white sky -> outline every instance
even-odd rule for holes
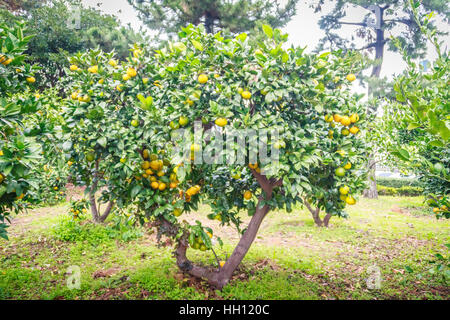
[[[324,36],[324,32],[319,28],[318,23],[320,16],[328,12],[332,8],[329,6],[323,8],[322,12],[315,14],[312,8],[309,7],[305,0],[301,0],[297,6],[297,13],[283,30],[285,32],[289,34],[289,45],[300,46],[307,46],[307,51],[311,51],[315,49],[320,39]],[[102,3],[99,7],[105,13],[116,15],[123,24],[130,24],[133,29],[138,30],[143,26],[138,18],[134,9],[128,4],[127,0],[83,0],[83,3],[89,6],[98,7],[96,3]],[[381,72],[382,77],[387,76],[391,78],[393,74],[398,74],[404,69],[405,64],[399,54],[385,50],[384,59]],[[343,21],[354,22],[360,22],[368,10],[361,8],[356,9],[352,9],[346,17],[342,19]],[[349,36],[353,34],[357,27],[345,25],[339,31],[340,36]],[[433,50],[428,50],[430,51],[427,57],[428,60],[433,61],[436,56]],[[450,32],[449,24],[439,24],[440,29],[444,28]],[[444,39],[448,48],[450,41],[450,35]],[[386,37],[390,36],[386,33]]]

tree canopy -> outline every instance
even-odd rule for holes
[[[231,1],[215,0],[127,0],[139,13],[140,19],[151,29],[162,31],[170,35],[177,33],[181,28],[191,23],[195,25],[203,23],[208,33],[212,33],[224,29],[234,33],[239,33],[245,31],[251,30],[260,24],[266,23],[275,27],[280,27],[284,25],[295,15],[297,0],[280,1],[254,0],[237,0]]]

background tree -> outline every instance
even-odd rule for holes
[[[400,41],[396,39],[395,44],[403,54],[407,67],[404,73],[395,78],[394,86],[395,100],[385,105],[381,126],[381,135],[384,149],[395,159],[406,163],[410,170],[418,175],[425,185],[425,192],[430,196],[429,203],[438,217],[450,217],[448,194],[450,190],[450,154],[449,150],[450,132],[450,114],[448,105],[449,97],[448,90],[450,66],[448,52],[442,50],[435,29],[430,27],[433,14],[420,15],[418,6],[411,2],[411,9],[422,34],[431,42],[436,50],[438,57],[426,72],[423,66],[414,62]]]
[[[366,1],[354,0],[335,0],[332,12],[321,17],[318,25],[327,33],[317,49],[332,48],[353,49],[375,51],[375,60],[370,77],[379,79],[386,45],[389,50],[397,51],[396,45],[389,41],[388,32],[392,32],[410,56],[415,57],[423,56],[426,51],[426,39],[421,32],[408,5],[409,0],[400,1],[396,0],[370,0]],[[442,13],[443,20],[448,21],[450,14],[447,7],[447,1],[442,0],[438,1],[425,0],[421,2],[421,9]],[[367,198],[377,198],[377,193],[375,175],[376,163],[373,154],[368,164],[370,171],[369,187],[364,193]],[[362,21],[353,21],[345,19],[350,8],[361,7],[369,11]],[[336,33],[344,25],[352,25],[356,27],[355,33],[350,40],[343,37]],[[369,99],[376,98],[385,90],[378,90],[377,82],[372,80],[369,83]],[[323,6],[328,1],[323,0],[313,4],[317,12],[321,11]],[[374,113],[378,104],[374,102],[368,104],[367,112]],[[363,46],[358,49],[356,37],[364,42]]]
[[[24,52],[31,37],[24,36],[25,28],[24,24],[17,24],[10,27],[0,22],[0,157],[0,237],[7,238],[6,231],[9,215],[13,212],[21,212],[24,208],[24,200],[28,197],[27,192],[36,182],[31,174],[34,164],[39,157],[39,146],[31,133],[25,134],[25,128],[23,123],[24,117],[37,111],[39,107],[38,97],[32,94],[32,89],[36,80],[33,75],[37,68],[27,63]]]
[[[257,0],[238,0],[232,1],[214,0],[127,0],[139,13],[140,19],[151,29],[172,35],[178,32],[181,28],[191,23],[195,25],[202,23],[205,27],[207,32],[210,33],[225,29],[233,33],[238,33],[254,29],[259,23],[266,23],[274,27],[280,27],[285,25],[296,13],[295,7],[298,0],[279,1]]]
[[[29,0],[18,2],[20,5],[10,3],[10,7],[15,9],[4,10],[0,9],[0,18],[10,23],[20,20],[25,20],[35,35],[29,44],[27,53],[33,62],[43,67],[37,75],[41,89],[45,86],[55,86],[57,81],[64,75],[64,65],[71,54],[88,49],[99,47],[108,52],[114,49],[119,57],[123,58],[129,55],[129,48],[132,43],[143,41],[143,36],[135,32],[129,27],[122,27],[116,17],[104,14],[93,8],[84,8],[80,0],[56,0],[46,1]],[[80,22],[79,28],[70,18],[75,18],[76,12],[73,8],[79,8]]]

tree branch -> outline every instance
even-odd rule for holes
[[[354,22],[350,22],[338,21],[336,22],[340,24],[351,25],[355,25],[367,27],[367,24],[363,22],[358,22],[360,23]]]

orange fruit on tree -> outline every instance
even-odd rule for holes
[[[340,122],[342,118],[343,117],[337,114],[336,113],[333,117],[334,121],[336,122]]]
[[[167,185],[163,182],[159,183],[158,189],[161,191],[164,191],[166,189]]]
[[[340,121],[340,123],[344,126],[349,126],[351,123],[350,118],[347,116],[343,116]]]
[[[356,200],[350,195],[348,196],[347,196],[346,200],[345,200],[347,204],[352,205],[356,204]]]
[[[250,169],[257,169],[258,167],[258,163],[249,163],[248,165]]]
[[[347,162],[344,166],[344,169],[348,170],[351,169],[352,165],[349,161],[348,164]]]
[[[136,76],[137,75],[137,71],[133,68],[128,68],[126,74],[127,72],[127,75],[131,78]]]
[[[159,188],[159,183],[156,181],[152,182],[151,185],[152,189],[156,189],[155,190]]]
[[[346,171],[343,167],[338,167],[335,171],[335,175],[339,177],[343,177],[345,175]]]
[[[227,125],[227,119],[225,118],[219,118],[215,120],[215,124],[221,127],[223,127]]]
[[[345,186],[341,186],[339,189],[340,194],[343,195],[347,195],[349,193],[350,189],[347,185],[343,185]]]
[[[204,74],[200,74],[198,77],[198,82],[202,84],[205,84],[208,80],[208,76]]]
[[[142,168],[142,169],[146,170],[150,168],[151,163],[148,161],[144,161],[141,166]]]
[[[183,116],[182,115],[179,119],[179,124],[182,126],[184,126],[188,124],[189,120],[187,117]]]
[[[350,118],[350,119],[352,123],[357,123],[355,122],[359,121],[359,115],[355,113],[351,115]]]
[[[349,132],[353,134],[357,134],[359,132],[359,128],[355,126],[354,126],[350,128],[349,131]]]
[[[347,80],[351,82],[355,80],[356,80],[356,76],[355,75],[351,73],[352,74],[348,74],[346,77]]]
[[[96,65],[92,66],[88,68],[88,72],[93,73],[98,73],[98,67],[99,66]]]
[[[169,188],[172,189],[176,188],[177,187],[177,183],[176,182],[172,182],[169,184]]]
[[[246,90],[244,90],[241,94],[242,98],[247,100],[251,98],[251,96],[252,96],[250,92]]]
[[[164,171],[160,170],[157,172],[157,176],[160,177],[164,176],[165,172],[164,174]]]
[[[341,130],[341,134],[344,136],[348,136],[350,133],[350,131],[348,129],[344,128]]]
[[[252,197],[252,192],[247,190],[247,191],[244,192],[244,199],[246,200],[250,200]]]

